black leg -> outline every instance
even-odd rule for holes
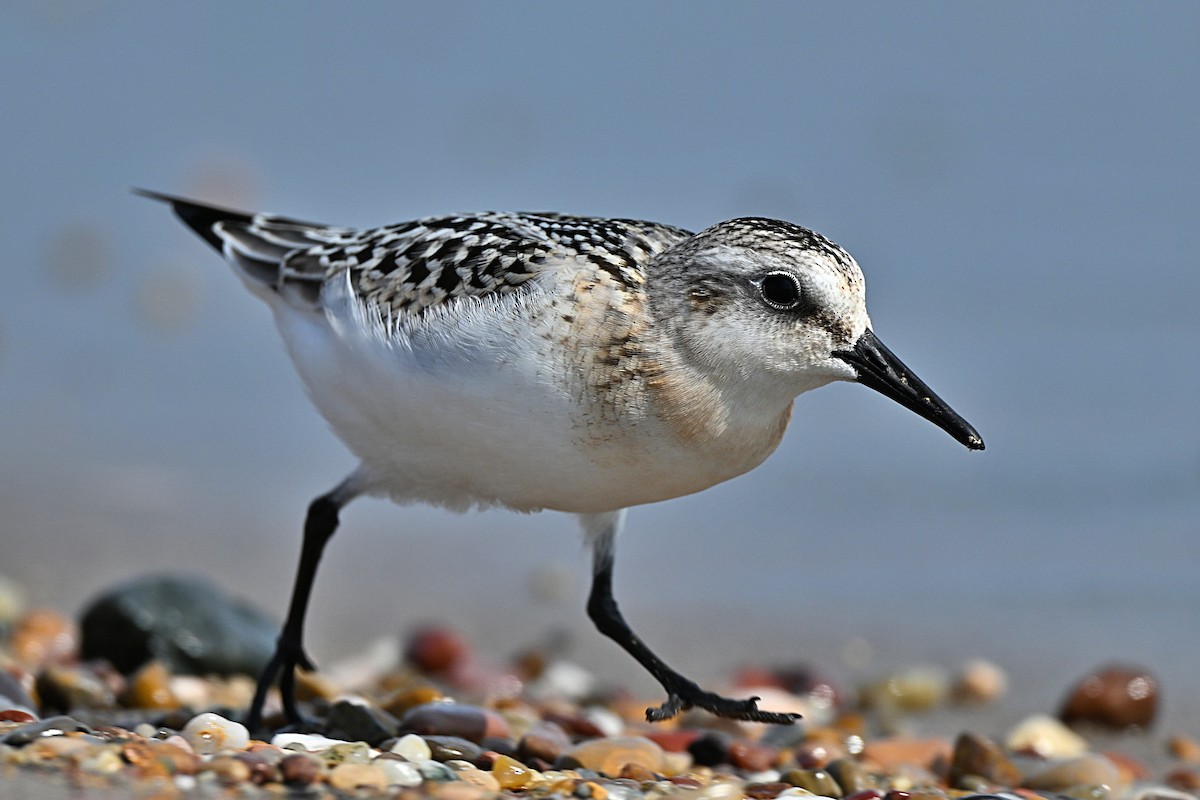
[[[800,714],[763,711],[757,708],[757,697],[740,700],[729,699],[705,690],[667,665],[635,634],[621,614],[612,591],[614,540],[620,521],[618,513],[584,520],[594,551],[594,574],[588,605],[588,613],[598,629],[632,655],[666,690],[668,698],[660,707],[646,709],[646,720],[653,722],[665,720],[693,707],[702,708],[718,716],[766,723],[790,725],[800,718]]]
[[[277,642],[276,651],[260,675],[254,697],[244,722],[252,733],[261,728],[263,706],[269,689],[278,679],[285,716],[290,723],[311,727],[297,709],[295,695],[295,669],[299,667],[310,671],[315,668],[304,651],[303,640],[304,620],[318,565],[325,546],[337,528],[339,511],[357,492],[350,489],[350,479],[336,489],[314,500],[309,506],[305,523],[302,550],[288,613]]]

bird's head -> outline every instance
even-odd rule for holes
[[[859,266],[845,250],[819,234],[788,222],[759,218],[741,218],[717,224],[661,253],[650,266],[648,280],[656,286],[651,292],[655,317],[689,365],[705,374],[717,387],[758,396],[764,403],[789,402],[796,395],[837,380],[855,381],[878,391],[935,424],[970,449],[984,449],[980,435],[884,346],[873,333],[865,302],[865,282]]]

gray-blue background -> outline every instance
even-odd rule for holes
[[[1195,4],[547,3],[172,4],[27,0],[0,7],[0,573],[24,582],[34,601],[70,609],[113,580],[149,569],[186,567],[282,612],[306,502],[347,473],[353,462],[307,403],[264,309],[210,252],[161,208],[127,193],[132,184],[335,223],[371,225],[453,210],[540,209],[649,218],[697,229],[739,214],[783,216],[822,231],[854,252],[868,276],[871,313],[880,336],[983,433],[989,450],[971,455],[930,425],[861,387],[839,385],[802,397],[781,452],[754,473],[699,495],[633,511],[619,555],[618,593],[636,627],[701,676],[753,657],[814,657],[836,666],[838,648],[856,634],[875,642],[878,664],[991,655],[1047,697],[1094,661],[1117,656],[1149,663],[1178,701],[1200,707],[1195,618],[1200,609],[1200,360],[1200,222],[1200,7]],[[580,657],[611,660],[642,691],[654,689],[589,629],[581,611],[587,563],[567,516],[455,515],[368,501],[352,507],[324,565],[311,622],[314,656],[327,662],[420,618],[450,617],[498,656],[556,625],[576,628]],[[576,578],[562,602],[542,603],[528,586],[549,564]]]

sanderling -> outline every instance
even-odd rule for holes
[[[278,678],[286,718],[301,722],[294,695],[296,667],[312,668],[303,646],[303,622],[318,562],[344,505],[362,493],[456,509],[496,506],[523,511],[550,509],[578,514],[595,561],[587,611],[599,630],[623,647],[663,685],[668,699],[645,714],[651,722],[695,706],[731,718],[789,724],[796,716],[759,710],[756,698],[735,701],[704,690],[655,656],[623,619],[612,593],[613,547],[627,507],[695,493],[755,468],[778,446],[797,395],[837,380],[862,382],[933,422],[970,449],[984,449],[980,436],[875,337],[866,311],[863,275],[850,254],[820,234],[787,222],[761,218],[730,219],[697,233],[652,222],[539,213],[487,213],[427,218],[363,231],[227,210],[155,193],[141,193],[170,204],[182,220],[233,264],[246,286],[269,304],[291,357],[318,410],[360,461],[353,474],[310,504],[290,607],[275,652],[259,681],[246,722],[258,728],[267,692]]]

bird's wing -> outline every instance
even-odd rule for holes
[[[541,273],[567,264],[590,264],[627,285],[641,283],[645,262],[691,233],[678,228],[645,221],[572,216],[549,213],[484,213],[427,218],[370,229],[341,228],[263,214],[253,215],[141,190],[141,194],[169,203],[186,224],[235,264],[251,286],[279,293],[291,304],[318,307],[322,288],[330,279],[348,273],[352,289],[363,304],[386,319],[397,320],[467,298],[516,292]]]

